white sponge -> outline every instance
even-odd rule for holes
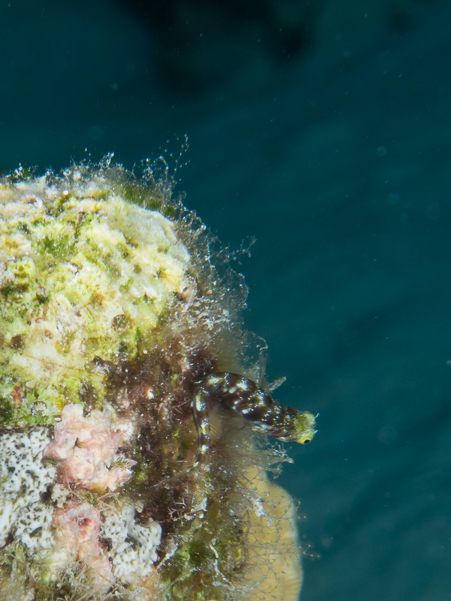
[[[109,507],[103,511],[104,520],[101,531],[101,537],[110,541],[109,557],[113,565],[114,575],[126,582],[130,582],[135,574],[140,577],[145,577],[150,573],[153,564],[157,559],[157,548],[161,541],[161,526],[153,521],[145,525],[136,524],[134,517],[135,511],[133,507],[125,505],[121,507]]]
[[[6,430],[0,433],[0,546],[4,545],[9,533],[13,534],[17,540],[31,549],[39,548],[48,548],[50,544],[50,530],[53,508],[47,507],[40,499],[54,480],[56,472],[56,467],[47,462],[43,462],[43,452],[49,441],[49,429],[45,427],[34,427],[24,430]]]

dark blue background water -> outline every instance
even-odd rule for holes
[[[281,481],[301,502],[301,531],[306,551],[304,600],[445,601],[451,598],[451,259],[451,2],[436,0],[340,0],[275,2],[281,23],[294,23],[306,6],[315,5],[314,18],[306,19],[307,45],[290,53],[274,40],[263,15],[241,17],[237,7],[224,16],[215,4],[188,2],[180,9],[188,25],[171,49],[172,38],[151,27],[117,1],[0,0],[0,167],[9,172],[20,163],[58,169],[83,158],[99,159],[112,150],[127,167],[166,148],[178,155],[184,133],[190,138],[189,164],[178,172],[187,202],[226,243],[237,249],[244,237],[257,236],[252,258],[240,266],[250,288],[247,324],[269,343],[268,378],[288,377],[277,396],[281,401],[321,413],[318,436],[310,447],[292,449],[296,464],[287,467]]]

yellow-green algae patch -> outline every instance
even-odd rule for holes
[[[150,168],[142,181],[107,161],[97,167],[74,166],[58,176],[50,174],[40,178],[7,177],[0,185],[0,526],[0,600],[13,598],[18,601],[135,600],[297,600],[302,578],[293,505],[287,494],[268,480],[267,473],[280,456],[255,440],[249,428],[222,406],[211,406],[212,444],[204,463],[193,470],[198,441],[190,405],[196,383],[213,371],[233,371],[258,380],[257,347],[252,336],[242,331],[239,314],[247,294],[241,277],[226,269],[221,276],[212,264],[209,239],[203,225],[172,196],[172,183],[166,176],[158,181]]]
[[[152,336],[161,319],[172,307],[175,295],[188,287],[187,272],[190,256],[185,246],[177,239],[172,222],[159,213],[129,204],[112,189],[108,182],[99,177],[95,181],[87,182],[81,179],[62,189],[61,185],[47,185],[45,178],[3,187],[0,191],[0,321],[1,340],[0,355],[1,372],[0,395],[18,406],[33,408],[33,403],[39,400],[42,415],[54,415],[68,402],[79,402],[85,390],[101,405],[105,395],[104,376],[93,368],[94,357],[100,357],[105,361],[115,362],[121,353],[132,359]],[[0,417],[5,422],[11,421],[11,402]]]

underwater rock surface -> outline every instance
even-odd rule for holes
[[[107,160],[97,167],[74,166],[58,176],[50,174],[37,178],[18,173],[3,180],[0,193],[0,598],[20,601],[149,599],[298,599],[302,578],[294,505],[288,494],[268,479],[268,471],[276,471],[287,458],[278,448],[270,447],[227,407],[211,404],[211,447],[201,465],[195,465],[198,439],[191,409],[192,390],[206,374],[220,371],[240,373],[262,383],[256,340],[242,329],[239,316],[247,293],[241,277],[226,267],[221,275],[212,264],[211,239],[200,221],[172,197],[172,181],[164,174],[159,180],[149,166],[140,181]]]

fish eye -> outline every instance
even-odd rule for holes
[[[311,442],[311,440],[309,439],[307,439],[303,441],[303,444],[307,444]]]

